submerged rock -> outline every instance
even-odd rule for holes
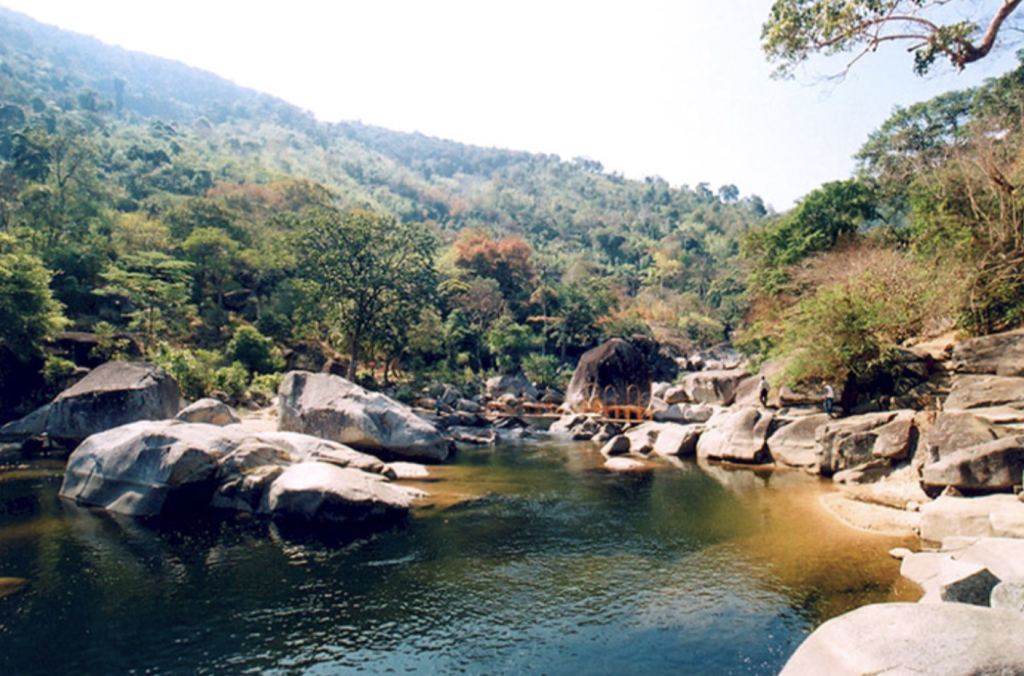
[[[27,579],[12,577],[0,577],[0,599],[22,591],[28,587],[29,583]]]

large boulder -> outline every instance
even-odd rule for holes
[[[161,420],[173,418],[182,407],[183,403],[178,385],[161,367],[147,363],[123,362],[107,362],[92,371],[76,384],[60,393],[48,407],[29,416],[33,422],[32,429],[42,427],[48,437],[55,442],[72,448],[92,434],[141,420]]]
[[[944,411],[1003,406],[1009,406],[1015,408],[1024,408],[1024,377],[1017,377],[986,375],[960,375],[954,381],[951,391],[944,404]]]
[[[629,337],[629,341],[642,355],[650,373],[652,380],[671,382],[679,375],[680,369],[677,359],[682,354],[679,349],[669,344],[662,344],[650,337],[638,334]]]
[[[370,392],[339,376],[297,371],[286,374],[279,390],[279,430],[293,431],[333,440],[386,459],[397,459],[430,462],[442,462],[450,455],[450,443],[434,425],[418,417],[407,407],[379,393]]]
[[[140,421],[91,435],[69,457],[60,496],[84,505],[101,507],[112,512],[138,516],[152,516],[177,512],[194,512],[207,506],[217,485],[218,459],[230,453],[244,438],[236,431],[211,425],[154,421]]]
[[[363,524],[391,520],[407,514],[413,501],[408,493],[386,483],[378,476],[324,462],[313,461],[295,464],[285,470],[271,484],[263,511],[278,519],[323,523]]]
[[[984,537],[1009,537],[1024,538],[1024,504],[1013,495],[997,494],[983,497],[968,498],[945,495],[921,507],[921,540],[930,543],[940,543],[948,538],[957,537],[979,538]]]
[[[1015,612],[954,603],[935,605],[911,603],[891,603],[865,606],[826,622],[810,635],[787,662],[780,676],[865,676],[879,674],[926,674],[930,676],[976,676],[984,674],[1024,675],[1024,616]]]
[[[832,420],[828,415],[823,413],[805,416],[783,425],[769,436],[767,443],[768,449],[775,462],[787,466],[810,470],[816,472],[820,470],[817,437],[818,431]]]
[[[377,485],[396,475],[394,470],[377,459],[337,443],[290,432],[248,433],[236,426],[222,427],[208,424],[173,421],[141,421],[90,436],[70,457],[60,495],[79,504],[134,516],[195,516],[209,507],[331,523],[389,517],[410,507],[408,495],[396,495]],[[307,481],[305,489],[298,478],[315,476],[318,481]],[[307,465],[317,465],[313,470],[291,470]],[[323,467],[345,470],[341,475]],[[319,514],[314,507],[317,503],[324,509]],[[341,514],[346,506],[352,514]]]
[[[862,465],[877,459],[890,462],[908,459],[916,447],[917,433],[913,411],[899,411],[868,414],[832,421],[818,429],[817,439],[820,471],[823,476],[831,476],[837,472]]]
[[[1007,431],[974,412],[962,411],[943,411],[937,415],[932,424],[924,434],[922,440],[929,461],[933,462],[953,452],[997,439],[1007,435]]]
[[[972,374],[988,374],[1002,376],[1024,376],[1024,329],[970,339],[955,346],[952,352],[952,365],[957,373]]]
[[[523,373],[513,375],[502,375],[493,377],[487,380],[485,386],[486,395],[490,400],[498,399],[504,395],[511,395],[517,398],[522,395],[534,400],[538,397],[539,392]]]
[[[925,591],[920,603],[967,603],[979,606],[989,606],[991,593],[1001,580],[982,563],[968,560],[962,560],[949,553],[931,552],[909,554],[903,560],[901,566],[901,575],[916,583]]]
[[[1011,492],[1015,486],[1020,485],[1024,466],[1024,436],[1015,436],[994,440],[948,453],[936,462],[925,465],[922,472],[922,484],[929,493],[937,494],[947,487],[953,487],[964,493],[988,493]]]
[[[753,464],[765,463],[770,460],[766,442],[774,417],[771,411],[752,407],[729,410],[723,410],[713,416],[708,422],[698,441],[696,450],[698,458],[704,459]]]
[[[681,384],[690,402],[724,406],[734,404],[740,385],[745,381],[754,379],[747,371],[740,369],[721,369],[719,370],[707,370],[688,374],[682,379]]]
[[[584,353],[580,359],[569,386],[566,401],[571,410],[579,412],[592,410],[593,403],[598,402],[603,406],[630,405],[645,407],[649,404],[651,393],[651,378],[644,356],[626,340],[613,339]]]

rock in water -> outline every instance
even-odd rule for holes
[[[271,485],[265,511],[274,517],[324,523],[351,523],[360,524],[397,518],[408,513],[412,500],[408,494],[387,484],[376,476],[355,469],[339,467],[328,463],[314,461],[296,464],[284,471]]]
[[[649,404],[651,395],[651,379],[647,365],[642,354],[627,341],[620,339],[613,339],[584,353],[580,359],[569,386],[566,401],[573,411],[588,411],[590,402],[597,401],[605,406],[626,405],[645,407]]]
[[[370,392],[339,376],[296,371],[286,374],[279,391],[279,428],[283,431],[293,431],[333,440],[383,458],[429,462],[442,462],[449,457],[450,444],[435,426],[417,416],[407,407],[381,394]]]
[[[1024,675],[1024,617],[1020,613],[956,603],[932,604],[892,603],[865,606],[827,622],[812,633],[788,661],[780,676],[865,676],[879,674],[926,674],[930,676],[975,676],[983,674]]]
[[[239,435],[214,426],[162,421],[140,421],[92,435],[70,455],[60,496],[88,506],[97,506],[114,512],[137,516],[151,516],[189,509],[205,509],[215,489],[219,456],[228,454],[240,441]]]
[[[831,421],[830,417],[823,413],[803,417],[784,425],[770,435],[767,441],[769,452],[777,463],[791,467],[803,468],[815,472],[820,472],[820,462],[816,438],[818,430]]]
[[[23,578],[5,577],[0,577],[0,599],[24,590],[29,585],[29,581]]]
[[[732,462],[754,464],[767,462],[771,459],[767,449],[766,441],[774,418],[772,411],[750,407],[731,410],[723,410],[710,419],[706,429],[697,442],[696,451],[699,458]]]
[[[396,476],[394,470],[377,459],[334,442],[290,432],[248,433],[236,426],[220,427],[208,424],[173,421],[140,421],[89,437],[70,457],[60,496],[84,505],[135,516],[195,516],[210,508],[269,514],[275,518],[330,523],[348,522],[363,524],[374,519],[386,519],[409,510],[411,497],[398,488],[386,486],[387,478]]]
[[[50,406],[45,427],[46,432],[51,439],[72,447],[93,434],[141,420],[162,420],[174,417],[182,407],[182,398],[177,384],[161,367],[146,363],[108,362],[95,369],[80,381],[57,396]]]

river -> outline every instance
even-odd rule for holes
[[[253,517],[214,518],[192,523],[145,523],[82,509],[57,498],[62,463],[42,460],[0,473],[0,577],[27,578],[26,588],[0,598],[0,675],[16,676],[70,673],[80,676],[245,674],[323,676],[342,674],[710,674],[776,674],[807,633],[829,618],[870,602],[917,599],[886,551],[909,542],[850,529],[823,512],[817,498],[829,485],[796,471],[756,472],[660,461],[652,472],[619,475],[603,471],[594,445],[539,441],[460,452],[453,464],[432,468],[433,480],[416,484],[434,495],[408,522],[367,538],[350,541],[329,534],[284,530]]]

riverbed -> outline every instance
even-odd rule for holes
[[[43,460],[0,472],[0,578],[23,578],[27,586],[0,598],[0,673],[6,676],[150,674],[250,674],[319,676],[341,674],[776,674],[809,631],[830,618],[867,603],[917,599],[917,590],[899,576],[899,564],[886,552],[916,542],[850,529],[822,510],[819,498],[831,485],[800,472],[703,467],[692,461],[658,461],[650,472],[607,473],[595,445],[542,440],[460,451],[453,463],[431,468],[431,480],[412,484],[431,493],[407,522],[366,538],[350,540],[335,533],[282,528],[253,517],[212,518],[190,523],[146,523],[82,509],[57,498],[63,463]]]

